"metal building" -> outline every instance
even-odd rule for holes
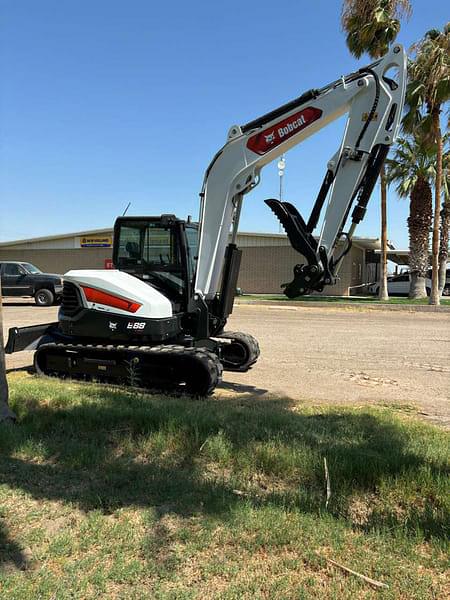
[[[113,233],[112,228],[101,229],[26,239],[0,243],[0,260],[16,260],[33,263],[43,271],[62,274],[73,268],[111,268]],[[280,293],[282,284],[292,280],[293,267],[302,261],[302,257],[292,249],[285,234],[243,232],[238,234],[237,244],[243,251],[239,280],[238,285],[245,293]],[[373,256],[375,251],[380,249],[380,240],[376,238],[355,238],[349,253],[345,256],[340,272],[340,281],[336,286],[328,287],[323,293],[329,295],[355,295],[363,289],[363,284],[374,282],[372,266],[368,264],[367,256]]]

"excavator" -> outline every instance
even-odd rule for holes
[[[311,89],[295,99],[248,123],[230,127],[226,142],[213,158],[206,170],[200,194],[200,212],[198,224],[171,214],[150,217],[122,216],[116,220],[114,228],[113,258],[114,270],[72,270],[65,274],[62,299],[57,322],[28,327],[10,329],[6,353],[34,350],[34,366],[37,374],[124,384],[170,393],[203,396],[210,395],[221,380],[223,370],[246,371],[257,361],[260,352],[257,340],[245,333],[224,330],[232,310],[242,255],[236,243],[243,198],[259,184],[262,168],[343,115],[348,114],[341,145],[328,162],[326,173],[307,222],[291,203],[274,198],[265,201],[281,223],[293,248],[301,255],[303,261],[294,267],[293,280],[284,286],[284,293],[291,298],[321,290],[336,282],[343,258],[350,248],[353,232],[365,215],[368,202],[386,156],[397,135],[404,103],[406,80],[406,53],[397,43],[380,59],[319,89]],[[312,235],[323,216],[319,237]]]

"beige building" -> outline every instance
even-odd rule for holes
[[[0,261],[11,260],[31,262],[45,272],[64,273],[73,268],[107,268],[111,264],[113,233],[112,228],[95,230],[0,243]],[[237,244],[243,251],[240,274],[238,284],[245,293],[281,293],[281,284],[292,281],[293,275],[293,266],[302,262],[302,257],[292,249],[285,234],[243,232],[238,234]],[[345,257],[339,273],[341,279],[336,286],[329,286],[323,293],[329,295],[352,295],[361,293],[364,284],[374,282],[374,265],[368,261],[368,256],[372,262],[376,252],[380,247],[380,241],[376,238],[354,238],[351,250]]]

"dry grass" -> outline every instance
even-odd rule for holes
[[[203,401],[164,398],[133,391],[15,376],[11,378],[13,407],[20,416],[19,426],[2,428],[0,440],[0,597],[10,600],[47,599],[240,598],[444,598],[449,593],[446,583],[449,500],[448,495],[448,434],[391,409],[303,407],[281,400],[256,400],[234,395]],[[389,589],[380,591],[326,563],[325,556],[389,585]],[[325,510],[324,455],[330,471],[332,496]]]

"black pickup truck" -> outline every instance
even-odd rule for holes
[[[59,300],[62,293],[63,284],[61,275],[43,273],[36,267],[30,263],[15,261],[0,261],[0,268],[2,293],[4,297],[34,297],[35,301],[38,306],[50,306]]]

